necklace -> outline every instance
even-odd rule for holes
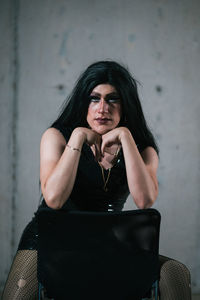
[[[104,171],[104,169],[100,163],[98,162],[99,165],[101,169],[102,175],[103,180],[104,184],[103,188],[106,193],[108,190],[108,188],[106,186],[110,177],[111,169],[110,167],[108,173],[106,180],[105,178]]]
[[[117,160],[117,159],[120,149],[120,148],[119,146],[114,154],[112,154],[114,157],[112,161],[113,166],[116,162]]]

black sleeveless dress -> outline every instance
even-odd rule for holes
[[[103,190],[104,183],[100,166],[95,160],[94,156],[90,147],[85,143],[82,148],[77,174],[74,186],[70,196],[62,208],[62,210],[99,211],[105,212],[108,211],[121,211],[129,194],[124,158],[122,148],[119,152],[116,163],[112,168],[107,186],[107,191]],[[44,198],[31,222],[26,227],[19,242],[18,250],[27,249],[34,250],[32,249],[37,249],[37,239],[38,235],[37,220],[37,213],[40,209],[45,207],[49,209],[46,204]],[[54,124],[53,127],[59,130],[62,133],[67,143],[73,130],[59,125]],[[109,171],[104,170],[106,179]],[[138,148],[140,152],[144,149]]]

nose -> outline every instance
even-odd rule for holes
[[[109,106],[107,102],[103,99],[101,99],[99,103],[98,110],[99,113],[108,112],[108,108]]]

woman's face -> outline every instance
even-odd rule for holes
[[[121,117],[121,101],[119,95],[114,86],[107,84],[101,84],[96,86],[93,90],[90,95],[90,103],[88,109],[87,117],[87,121],[91,129],[98,133],[102,135],[111,130],[115,128],[119,124]]]

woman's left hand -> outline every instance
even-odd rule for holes
[[[129,130],[125,127],[118,127],[116,128],[115,128],[103,135],[102,136],[101,150],[101,154],[104,155],[105,149],[110,147],[114,145],[121,145],[121,138],[124,133],[127,134],[131,134]]]

